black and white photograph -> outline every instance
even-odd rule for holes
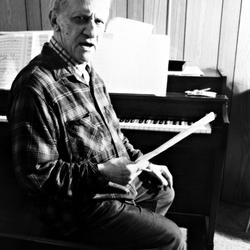
[[[0,250],[250,250],[250,61],[250,0],[0,0]]]

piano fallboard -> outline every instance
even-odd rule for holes
[[[228,122],[227,112],[228,98],[224,95],[219,95],[215,98],[192,96],[188,96],[184,94],[180,93],[170,93],[165,96],[146,95],[134,94],[125,94],[111,93],[110,96],[112,103],[118,117],[124,119],[128,118],[139,119],[152,119],[165,120],[167,119],[175,121],[183,121],[194,122],[198,120],[210,112],[213,112],[217,115],[213,125],[214,126]]]

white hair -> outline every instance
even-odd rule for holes
[[[52,11],[54,11],[58,13],[59,12],[65,7],[68,2],[68,0],[50,0],[49,9],[49,14]]]
[[[69,0],[50,0],[49,9],[49,14],[52,11],[56,11],[54,12],[58,13],[64,9],[67,5]],[[111,7],[112,0],[109,0],[110,4]]]

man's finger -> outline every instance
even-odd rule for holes
[[[169,185],[168,181],[163,177],[161,173],[157,171],[153,171],[157,177],[161,180],[162,185],[167,186]]]
[[[162,172],[163,177],[166,179],[170,187],[171,189],[173,185],[173,180],[172,175],[168,172],[164,172],[166,171]]]

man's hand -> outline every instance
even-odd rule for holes
[[[148,161],[139,161],[138,163],[132,162],[128,159],[125,157],[120,157],[118,158],[114,158],[104,163],[100,164],[98,164],[98,167],[99,171],[111,181],[118,184],[125,185],[126,185],[138,175],[138,171],[147,167],[148,163]]]
[[[158,177],[164,186],[169,186],[171,189],[173,185],[173,178],[170,172],[166,166],[164,165],[158,165],[150,163],[146,170],[151,171]]]

